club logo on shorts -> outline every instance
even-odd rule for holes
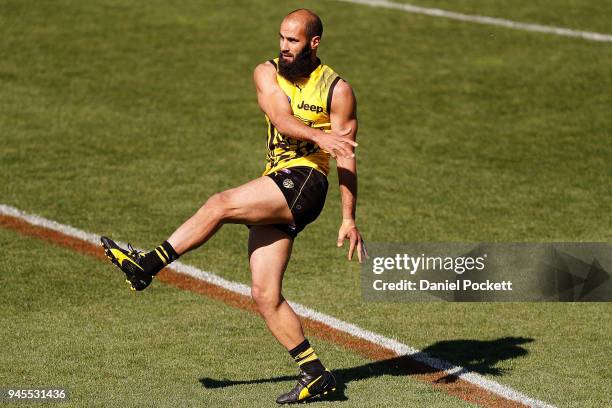
[[[292,180],[290,179],[284,179],[283,182],[283,186],[288,189],[290,189],[294,187],[294,184]]]

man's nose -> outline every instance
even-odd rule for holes
[[[281,50],[282,52],[286,52],[289,51],[288,42],[287,40],[281,40]]]

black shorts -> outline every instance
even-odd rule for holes
[[[292,213],[294,220],[294,224],[274,224],[275,227],[288,234],[290,237],[295,238],[306,226],[317,218],[323,209],[328,188],[328,181],[326,176],[321,172],[310,167],[302,166],[297,166],[278,170],[278,171],[267,175],[275,182],[282,192]]]

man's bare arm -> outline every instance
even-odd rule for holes
[[[334,130],[333,128],[331,133],[309,127],[294,116],[286,95],[278,83],[276,77],[276,70],[271,63],[267,62],[256,66],[254,73],[254,80],[257,92],[258,103],[261,109],[280,133],[288,137],[317,144],[321,148],[330,153],[334,158],[353,156],[352,147],[357,144],[347,136],[352,129]]]
[[[342,246],[344,239],[350,239],[348,259],[352,259],[353,253],[356,247],[359,262],[362,262],[364,256],[368,256],[361,235],[356,226],[355,218],[357,197],[357,177],[356,160],[354,156],[337,157],[337,167],[342,206],[342,222],[338,236],[338,246]],[[351,129],[347,137],[356,142],[358,126],[356,107],[356,99],[349,84],[341,80],[337,84],[334,90],[330,115],[332,130],[343,129]]]

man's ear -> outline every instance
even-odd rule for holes
[[[320,44],[321,38],[320,36],[314,36],[310,41],[310,48],[314,50],[316,50]]]

